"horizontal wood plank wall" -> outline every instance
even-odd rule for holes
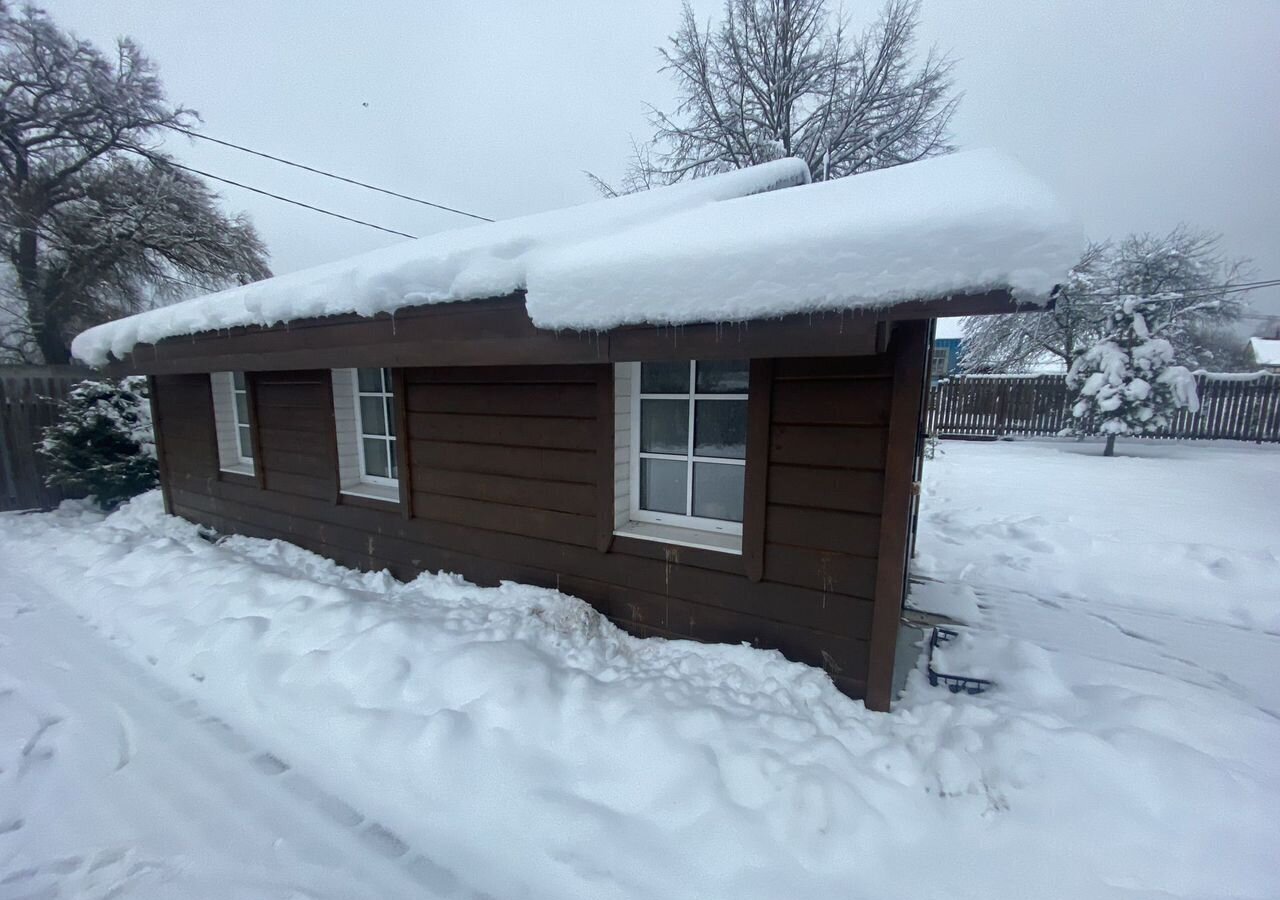
[[[762,578],[748,580],[743,557],[618,537],[604,553],[599,542],[603,469],[600,415],[613,419],[612,402],[601,378],[613,379],[608,364],[405,369],[406,453],[411,462],[413,516],[405,519],[399,511],[334,504],[336,474],[325,419],[333,415],[326,370],[254,373],[265,489],[218,475],[208,375],[157,375],[166,448],[166,476],[175,513],[224,531],[287,540],[356,568],[389,569],[404,580],[422,571],[451,570],[483,585],[509,579],[557,589],[581,597],[631,633],[776,647],[793,659],[824,667],[843,690],[858,698],[865,694],[892,369],[888,356],[777,359],[772,367]]]

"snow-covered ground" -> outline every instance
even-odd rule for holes
[[[147,495],[109,518],[75,508],[0,522],[0,897],[184,897],[887,898],[1272,898],[1280,895],[1280,693],[1269,681],[1280,659],[1276,624],[1279,448],[1121,443],[1134,458],[1100,459],[1096,446],[1048,443],[951,445],[927,467],[917,604],[953,612],[970,624],[956,651],[999,682],[989,694],[971,698],[928,687],[917,672],[893,715],[872,714],[837,693],[820,673],[763,651],[628,638],[573,598],[527,587],[477,589],[452,576],[426,576],[409,585],[344,569],[285,544],[233,537],[213,546]]]

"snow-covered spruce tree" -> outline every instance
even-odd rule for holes
[[[1184,407],[1197,412],[1199,405],[1194,378],[1185,366],[1176,365],[1173,344],[1160,331],[1173,331],[1177,323],[1175,295],[1160,295],[1149,297],[1130,295],[1115,298],[1107,311],[1104,337],[1075,359],[1066,378],[1068,386],[1080,392],[1072,410],[1073,420],[1067,431],[1078,434],[1102,434],[1107,437],[1104,456],[1113,456],[1117,436],[1152,433],[1168,425],[1175,410]]]
[[[159,478],[146,379],[134,375],[118,382],[87,380],[76,385],[61,406],[59,420],[46,430],[39,451],[49,462],[48,484],[93,496],[102,508],[111,509],[126,500],[155,486]]]

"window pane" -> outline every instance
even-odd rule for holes
[[[387,368],[381,369],[383,392],[388,394],[392,392],[392,385],[391,370]]]
[[[239,450],[241,456],[247,458],[253,458],[250,430],[248,426],[238,426]]]
[[[748,393],[748,362],[743,361],[719,361],[697,362],[696,393]]]
[[[682,515],[686,514],[686,505],[687,463],[677,461],[643,458],[640,461],[640,508],[651,511],[674,513]]]
[[[360,408],[362,433],[372,435],[386,435],[386,424],[384,416],[384,407],[382,398],[376,397],[360,396]]]
[[[385,401],[386,418],[388,425],[388,433],[393,437],[396,433],[395,410],[392,398],[388,397]]]
[[[641,393],[689,393],[689,363],[685,362],[661,362],[641,364]]]
[[[696,402],[694,456],[745,459],[747,400],[708,400]]]
[[[694,463],[693,516],[741,522],[743,514],[744,466],[708,463]]]
[[[380,477],[389,477],[387,453],[386,448],[387,442],[376,438],[363,438],[363,443],[365,459],[365,474]]]
[[[357,370],[357,376],[359,391],[363,393],[378,393],[382,392],[382,370],[374,368],[361,368]]]
[[[235,400],[235,407],[236,421],[239,423],[246,423],[249,421],[247,404],[247,395],[238,392],[233,395]]]
[[[387,448],[389,459],[389,467],[391,474],[391,478],[398,478],[398,469],[396,451],[396,441],[393,439],[387,442]]]
[[[242,391],[246,390],[245,376],[243,372],[238,371],[233,373],[233,379],[234,389],[238,391]]]
[[[662,400],[641,400],[641,452],[688,455],[688,401],[660,399]]]

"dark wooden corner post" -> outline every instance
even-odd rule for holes
[[[907,321],[895,323],[890,344],[894,367],[893,388],[887,436],[884,490],[881,513],[880,537],[874,595],[865,704],[872,710],[888,711],[891,701],[894,660],[906,580],[911,512],[914,492],[915,460],[928,353],[928,321]]]
[[[153,438],[156,450],[158,473],[162,495],[164,511],[168,514],[173,515],[173,504],[171,490],[171,473],[166,453],[158,394],[157,377],[150,374],[147,378],[148,393],[153,429]]]

